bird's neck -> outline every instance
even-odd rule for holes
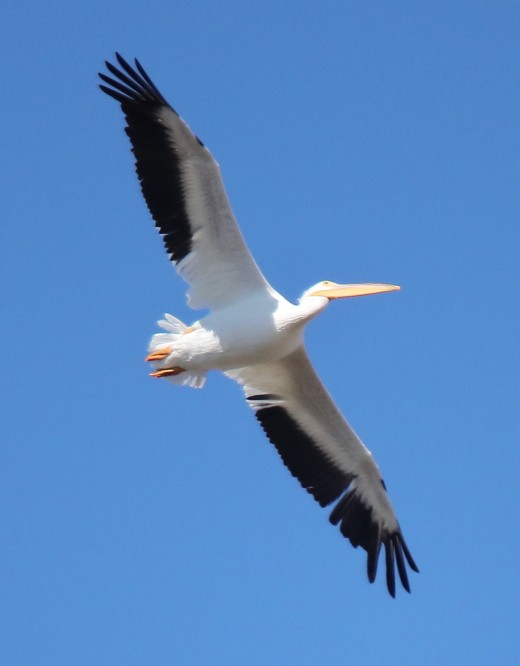
[[[321,296],[307,296],[303,295],[298,302],[296,307],[298,312],[297,317],[305,322],[309,321],[326,308],[329,302],[328,298]]]

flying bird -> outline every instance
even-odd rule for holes
[[[315,284],[304,292],[296,305],[288,301],[269,284],[257,266],[244,241],[228,201],[218,165],[207,148],[169,104],[136,59],[133,67],[116,53],[117,65],[105,62],[110,76],[100,72],[101,90],[119,102],[124,113],[142,193],[173,265],[189,286],[188,303],[193,309],[207,309],[210,313],[188,326],[169,314],[158,323],[163,331],[152,336],[146,360],[152,364],[152,376],[180,385],[202,388],[208,370],[219,370],[242,386],[246,399],[269,440],[273,443],[287,468],[322,507],[335,503],[329,519],[355,547],[361,546],[367,553],[367,572],[370,583],[375,580],[380,552],[384,546],[387,589],[393,598],[396,591],[396,568],[403,588],[410,592],[407,568],[419,572],[404,539],[378,467],[371,454],[345,420],[312,367],[304,347],[303,335],[306,325],[333,300],[397,290],[398,286],[385,284],[339,284],[327,280]]]

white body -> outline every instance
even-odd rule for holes
[[[157,368],[179,366],[188,371],[227,370],[279,360],[295,352],[303,343],[303,329],[310,320],[326,307],[328,300],[323,297],[306,297],[296,306],[271,289],[253,292],[249,298],[212,312],[188,328],[186,333],[155,334],[149,345],[150,352],[171,346],[172,351],[164,360],[155,363]],[[183,376],[177,375],[181,382]]]

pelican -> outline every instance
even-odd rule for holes
[[[188,303],[192,308],[210,311],[189,327],[168,313],[158,324],[162,331],[152,336],[146,360],[153,364],[151,375],[176,384],[202,388],[208,370],[219,370],[242,386],[248,404],[289,471],[322,507],[335,503],[329,518],[356,549],[360,545],[367,553],[367,580],[375,581],[381,548],[384,545],[387,589],[393,598],[396,592],[396,568],[403,588],[410,593],[407,566],[419,572],[406,544],[377,464],[370,453],[343,417],[314,370],[305,351],[303,336],[305,326],[333,300],[399,290],[398,286],[386,284],[338,284],[328,280],[317,283],[305,291],[296,305],[288,301],[266,281],[243,240],[225,191],[218,164],[201,141],[165,99],[136,58],[134,68],[116,53],[117,65],[105,62],[109,75],[100,73],[102,91],[119,102],[127,123],[125,130],[131,143],[142,193],[173,265],[189,286]]]

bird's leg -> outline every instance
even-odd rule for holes
[[[171,368],[166,368],[160,369],[150,373],[150,376],[154,377],[159,378],[177,375],[181,373],[187,371],[183,368],[179,367],[175,367]]]

